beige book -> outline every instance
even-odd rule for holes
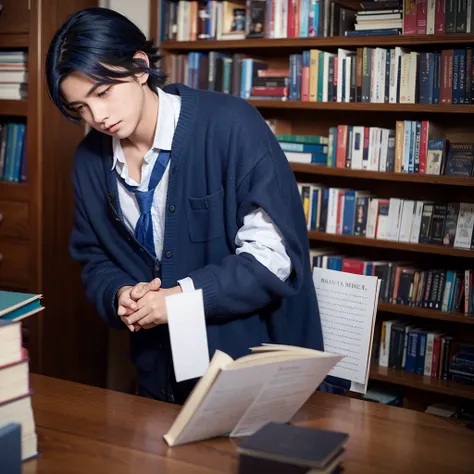
[[[252,434],[269,422],[288,422],[318,387],[332,368],[344,357],[342,356],[300,347],[278,345],[265,345],[251,349],[252,353],[235,360],[220,350],[216,351],[206,372],[196,385],[164,439],[171,446],[179,445],[220,436],[246,436]]]

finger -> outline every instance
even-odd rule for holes
[[[147,283],[142,282],[136,285],[131,291],[130,295],[135,301],[141,298],[145,295],[150,291],[156,291],[160,289],[161,285],[161,280],[158,278],[154,278],[151,282]]]
[[[132,325],[136,323],[143,318],[148,315],[149,311],[150,311],[148,307],[143,307],[132,314],[123,319],[128,323],[126,324],[130,324]]]
[[[158,318],[156,312],[152,312],[143,318],[139,320],[137,324],[138,324],[142,327],[153,325],[157,325],[162,324],[161,319],[158,315]]]
[[[155,324],[149,324],[142,327],[142,328],[146,330],[151,329],[157,327],[157,325]]]
[[[135,330],[134,326],[127,323],[124,319],[125,318],[121,318],[122,321],[127,327],[131,332],[135,332]]]
[[[136,285],[132,288],[130,292],[130,296],[133,300],[137,300],[146,294],[147,290],[146,289],[148,283],[142,282]]]
[[[154,278],[149,284],[149,291],[156,291],[160,289],[161,285],[161,280],[158,278]]]

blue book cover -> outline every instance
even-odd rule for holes
[[[0,427],[0,472],[3,474],[21,474],[22,470],[22,454],[21,450],[22,446],[21,429],[21,425],[17,423],[10,423]]]
[[[26,293],[21,293],[6,291],[0,291],[0,319],[7,321],[13,321],[21,319],[43,309],[41,305],[41,295]]]
[[[418,336],[418,330],[413,330],[408,332],[407,356],[406,357],[405,371],[414,373],[416,371],[417,361]]]
[[[291,142],[280,142],[280,145],[283,151],[297,152],[310,153],[320,153],[327,154],[328,148],[326,145],[316,144],[290,143]]]
[[[351,190],[345,192],[343,215],[343,222],[342,235],[353,235],[354,231],[354,226],[356,210],[356,191]]]

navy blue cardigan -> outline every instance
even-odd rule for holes
[[[271,342],[323,349],[323,340],[318,308],[310,267],[307,231],[301,200],[291,168],[276,139],[257,110],[246,101],[226,94],[192,89],[180,84],[166,86],[165,92],[181,95],[181,111],[172,146],[163,253],[160,263],[156,261],[138,242],[124,225],[118,200],[116,173],[112,169],[112,138],[93,130],[84,139],[78,148],[74,164],[75,219],[70,246],[72,257],[83,265],[82,279],[88,295],[104,320],[113,327],[125,328],[116,314],[116,293],[120,287],[160,277],[164,288],[174,287],[179,279],[190,276],[196,288],[203,290],[210,356],[219,348],[234,358],[249,353],[249,347]],[[181,401],[177,394],[183,386],[174,380],[167,326],[160,326],[131,334],[131,357],[136,366],[141,386],[154,397],[170,401]],[[234,238],[246,215],[258,207],[264,208],[281,232],[293,267],[289,280],[283,282],[249,254],[235,255]]]

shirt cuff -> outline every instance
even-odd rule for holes
[[[189,277],[177,281],[180,286],[183,292],[184,293],[188,292],[195,291],[195,288],[193,280]]]

